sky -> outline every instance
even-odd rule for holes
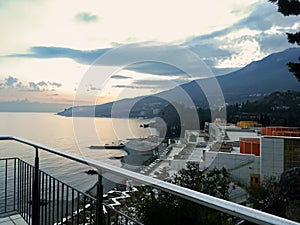
[[[0,0],[0,102],[15,101],[23,101],[49,103],[57,103],[72,105],[74,97],[79,88],[84,88],[87,94],[98,95],[97,103],[102,103],[122,98],[154,93],[171,88],[181,83],[187,82],[195,78],[187,75],[176,67],[176,61],[184,60],[188,63],[188,57],[180,55],[174,56],[171,51],[165,52],[171,48],[182,48],[195,54],[204,62],[215,75],[221,75],[239,69],[253,61],[261,59],[269,54],[283,50],[292,46],[287,42],[285,33],[299,30],[300,25],[299,18],[294,16],[286,17],[277,12],[277,7],[267,1],[255,0],[214,0],[208,1],[196,0],[174,1],[166,0],[162,1],[126,0],[119,1],[83,0]],[[157,62],[139,62],[126,65],[114,58],[99,63],[95,60],[108,56],[109,52],[124,47],[133,54],[149,52],[153,55],[163,55],[168,58],[174,57],[174,65],[168,65]],[[117,66],[113,74],[98,74],[98,82],[91,81],[82,85],[82,81],[93,68]],[[123,57],[129,57],[125,53]]]

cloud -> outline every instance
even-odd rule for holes
[[[85,51],[83,50],[77,50],[68,48],[54,47],[49,47],[37,46],[31,48],[29,53],[21,54],[14,54],[8,55],[8,57],[27,58],[69,58],[74,60],[79,63],[84,64],[91,64],[95,62],[97,63],[95,60],[102,56],[110,50],[114,50],[115,49],[108,48],[92,50]],[[176,56],[172,55],[169,51],[172,46],[165,44],[167,45],[150,45],[142,43],[129,45],[126,49],[126,57],[130,56],[134,57],[133,61],[139,61],[138,56],[142,56],[146,53],[155,55],[156,54],[161,57],[170,58],[177,58],[178,62],[184,60],[184,56]],[[126,69],[138,72],[151,74],[168,75],[174,75],[183,74],[183,72],[177,68],[173,66],[167,65],[163,63],[157,62],[143,62],[141,63],[137,63],[127,66]],[[114,59],[109,58],[105,60],[102,60],[102,65],[123,66],[124,58],[120,57],[118,59],[114,58]],[[174,48],[178,48],[175,45]]]
[[[22,91],[26,91],[39,92],[44,90],[41,90],[39,85],[33,82],[29,82],[29,89],[25,89]]]
[[[254,30],[266,31],[266,30],[270,29],[275,26],[288,28],[292,27],[295,23],[299,22],[299,18],[298,18],[294,16],[289,17],[285,17],[277,11],[277,6],[267,2],[268,3],[258,5],[256,9],[251,13],[249,17],[245,18],[235,25],[237,27],[247,27]]]
[[[47,84],[50,86],[58,88],[62,87],[62,84],[57,82],[51,82],[49,80]]]
[[[262,4],[258,4],[249,16],[239,21],[232,26],[208,34],[190,38],[186,40],[186,42],[182,44],[198,54],[206,59],[209,65],[216,74],[223,73],[232,69],[242,67],[255,60],[258,60],[272,53],[284,50],[292,46],[287,43],[285,33],[294,31],[300,28],[299,18],[295,17],[285,17],[278,13],[276,6],[268,2]]]
[[[27,83],[19,81],[19,79],[15,77],[9,76],[8,76],[1,82],[0,80],[0,89],[14,89],[18,91],[25,92],[42,92],[55,90],[55,88],[59,88],[63,85],[61,83],[55,82],[49,82],[51,81],[45,82],[47,81],[33,82],[31,81]]]
[[[247,17],[226,28],[218,30],[208,34],[188,38],[178,46],[190,50],[199,56],[216,75],[224,74],[242,67],[255,60],[258,60],[274,52],[278,52],[290,47],[286,39],[285,34],[295,28],[300,27],[300,24],[296,17],[284,17],[277,11],[276,6],[268,2],[256,5],[256,9]],[[50,46],[35,46],[30,49],[29,53],[8,55],[11,57],[38,58],[69,58],[81,64],[90,65],[97,59],[115,48],[104,48],[85,51],[75,49]],[[184,75],[183,71],[171,65],[148,61],[150,62],[137,63],[127,66],[126,69],[141,73],[173,76]],[[128,54],[135,55],[142,55],[144,51],[170,58],[175,56],[167,52],[171,44],[150,45],[148,46],[143,43],[136,43],[129,46],[128,50]],[[103,61],[104,65],[122,65],[121,58]],[[91,13],[79,13],[85,19],[93,18]],[[178,56],[177,61],[184,60],[188,63],[188,59],[183,56]],[[123,76],[115,75],[113,79],[128,79]],[[246,13],[239,10],[241,9],[236,9],[233,13],[237,14]]]
[[[74,60],[79,63],[84,64],[92,64],[97,58],[101,56],[112,48],[108,48],[91,50],[83,51],[85,50],[79,50],[68,48],[59,47],[47,46],[36,46],[30,48],[29,53],[15,54],[7,55],[7,57],[28,58],[45,58],[43,59],[50,58],[69,58]]]
[[[91,84],[87,84],[85,87],[85,90],[88,91],[99,91],[102,89],[100,87],[94,86],[96,85],[89,83]],[[76,91],[77,91],[77,89],[73,90]]]
[[[77,13],[75,16],[75,20],[79,22],[89,23],[93,22],[97,22],[99,18],[98,17],[98,16],[91,14],[93,13],[87,12],[79,12],[81,13]]]
[[[153,80],[149,79],[139,80],[134,81],[133,84],[141,86],[150,86],[155,89],[159,89],[164,90],[170,89],[182,84],[187,83],[195,79],[191,77],[174,77],[176,78],[168,79],[157,79]]]
[[[180,74],[183,74],[183,71],[182,71],[177,68],[173,66],[158,62],[144,62],[142,63],[138,63],[128,66],[126,69],[132,70],[138,72],[151,74],[166,75],[172,75],[176,76]]]
[[[153,89],[153,87],[151,86],[144,86],[130,85],[115,85],[111,86],[114,88],[129,89]]]
[[[48,86],[48,84],[44,81],[40,81],[42,82],[38,82],[37,85],[40,86]]]
[[[114,75],[110,77],[113,79],[129,79],[132,77],[121,75]]]
[[[191,81],[192,80],[194,79],[190,78],[183,78],[177,77],[173,79],[169,79],[170,77],[166,76],[168,77],[163,77],[160,79],[149,79],[151,78],[146,79],[142,79],[136,80],[126,85],[122,84],[116,85],[111,86],[114,88],[127,89],[145,89],[154,90],[155,92],[160,91],[167,90],[175,87],[181,84],[183,84]]]
[[[11,76],[10,76],[6,78],[5,79],[5,85],[9,86],[13,86],[14,84],[18,82],[18,79]]]

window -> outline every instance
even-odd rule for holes
[[[295,167],[299,167],[300,165],[300,139],[285,139],[284,142],[284,170]]]

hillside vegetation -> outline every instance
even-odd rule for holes
[[[264,126],[300,126],[300,92],[292,91],[287,91],[285,92],[275,92],[258,100],[252,101],[247,101],[227,106],[227,121],[230,123],[236,123],[243,120],[258,121]],[[184,124],[184,127],[181,126],[180,118],[174,107],[170,105],[159,111],[161,112],[157,115],[165,121],[168,126],[167,132],[167,136],[178,136],[187,129],[199,129],[195,126],[196,122],[192,120],[190,124]],[[200,124],[200,129],[204,129],[204,122],[211,122],[211,113],[209,109],[198,108],[197,111]],[[182,104],[181,110],[179,106],[175,107],[183,112],[189,111]]]
[[[227,109],[228,121],[234,123],[241,120],[255,120],[261,122],[264,126],[268,125],[277,126],[300,126],[300,92],[292,91],[288,91],[284,92],[275,92],[261,99],[251,102],[247,101],[241,104],[236,104],[228,106]]]

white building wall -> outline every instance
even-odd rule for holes
[[[250,185],[250,174],[259,174],[260,170],[260,157],[255,156],[255,155],[235,153],[215,152],[211,151],[207,151],[206,153],[205,151],[205,163],[204,167],[207,167],[211,169],[215,167],[219,169],[224,168],[222,167],[226,168],[233,178],[238,181],[245,185]]]
[[[260,149],[261,155],[261,165],[260,167],[261,181],[268,177],[273,176],[277,177],[281,175],[281,174],[284,170],[284,138],[278,137],[261,137]]]
[[[213,123],[209,123],[209,133],[210,137],[214,139],[215,140],[223,140],[223,139],[225,135],[225,130],[221,129],[219,125]]]
[[[199,137],[200,133],[199,130],[185,130],[185,139],[188,143],[193,144],[197,144],[199,139],[200,139]]]
[[[230,172],[231,176],[236,180],[240,181],[241,183],[245,185],[250,186],[250,175],[253,174],[259,174],[260,172],[260,157],[256,156],[253,156],[254,160],[250,163],[246,165],[239,167],[231,171]]]

